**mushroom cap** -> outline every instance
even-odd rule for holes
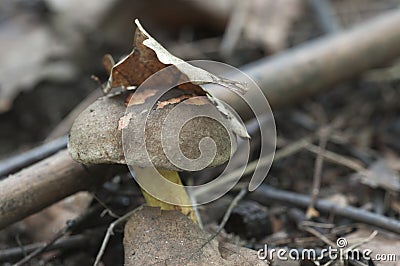
[[[208,163],[199,169],[194,165],[195,170],[220,165],[227,161],[236,148],[236,140],[229,128],[225,118],[220,114],[215,106],[206,97],[200,98],[191,98],[179,104],[170,103],[160,108],[153,108],[149,113],[140,103],[127,108],[125,104],[126,94],[112,97],[101,97],[88,107],[76,118],[71,129],[68,145],[68,149],[73,159],[85,164],[101,164],[112,163],[127,164],[142,167],[155,167],[159,169],[182,171],[191,168],[180,164],[182,160],[180,154],[184,155],[188,161],[197,164],[196,160],[210,149],[214,149],[215,153]],[[183,117],[194,117],[182,123]],[[145,128],[137,125],[145,121]],[[197,115],[210,113],[212,111],[211,118],[206,115]],[[168,129],[164,129],[166,124],[171,125]],[[144,136],[141,142],[140,136]],[[214,143],[210,142],[210,137]]]

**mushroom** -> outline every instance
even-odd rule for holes
[[[130,54],[114,65],[113,60],[108,56],[104,58],[110,75],[106,85],[102,87],[105,94],[117,88],[125,88],[120,94],[101,97],[80,114],[71,128],[68,149],[73,159],[86,164],[101,164],[108,163],[127,164],[140,186],[148,206],[158,207],[166,213],[176,215],[181,213],[191,219],[194,223],[187,219],[190,224],[196,227],[197,220],[188,194],[180,179],[178,171],[195,171],[223,164],[228,160],[236,149],[236,136],[248,138],[249,136],[244,126],[227,107],[211,95],[210,87],[199,85],[216,84],[240,93],[245,91],[244,84],[220,77],[187,63],[172,55],[148,34],[136,19],[137,27],[134,40],[134,48]],[[137,265],[131,259],[134,246],[130,245],[137,239],[133,233],[135,215],[131,215],[125,229],[124,245],[127,265]],[[141,217],[146,220],[145,209],[141,208]],[[199,235],[199,239],[203,239],[204,235]]]
[[[160,102],[149,111],[145,107],[146,103],[153,101],[155,96],[149,91],[134,93],[132,97],[128,91],[117,96],[100,98],[83,111],[75,121],[71,129],[69,138],[68,149],[73,159],[84,164],[103,164],[107,163],[128,164],[135,173],[137,182],[146,184],[142,191],[148,206],[159,207],[163,210],[177,210],[197,222],[187,193],[177,172],[190,169],[199,170],[207,163],[206,168],[220,165],[227,161],[236,148],[236,140],[228,126],[224,123],[225,119],[211,102],[205,96],[197,97],[175,97],[167,96],[167,100]],[[167,180],[180,186],[165,187],[167,183],[161,184],[160,179],[154,178],[158,171]],[[138,141],[138,137],[141,133],[139,124],[145,119],[143,142]],[[131,101],[127,109],[126,100],[131,97]],[[186,160],[186,164],[178,165]]]

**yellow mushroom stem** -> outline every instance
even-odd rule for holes
[[[177,210],[183,214],[188,217],[196,223],[197,221],[194,210],[191,206],[186,206],[190,204],[190,199],[183,185],[179,176],[178,172],[174,171],[166,170],[158,170],[161,175],[168,180],[174,183],[181,185],[170,192],[174,195],[175,200],[182,205],[175,205],[161,201],[148,193],[143,189],[141,189],[145,199],[148,206],[156,207],[160,207],[161,210]]]

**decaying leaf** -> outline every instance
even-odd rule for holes
[[[107,72],[111,74],[112,68],[114,67],[115,63],[113,57],[109,54],[107,54],[103,56],[102,62],[104,67]]]
[[[158,208],[150,207],[143,207],[131,216],[125,227],[124,241],[125,257],[125,265],[227,265],[269,265],[266,261],[258,259],[256,251],[231,244],[223,242],[218,242],[216,238],[211,239],[210,235],[202,230],[184,215],[176,211],[162,211]]]
[[[400,176],[391,168],[389,163],[384,159],[382,159],[375,162],[364,172],[358,173],[352,176],[360,181],[364,184],[369,186],[373,188],[380,187],[386,190],[391,191],[400,191]]]
[[[112,88],[119,87],[128,88],[134,86],[138,86],[153,74],[166,67],[173,65],[172,72],[162,77],[164,82],[172,84],[180,80],[184,82],[189,80],[193,81],[178,86],[184,95],[199,96],[203,96],[207,95],[210,99],[217,107],[220,112],[226,116],[231,126],[232,131],[242,137],[250,138],[243,124],[218,100],[211,95],[207,89],[200,86],[200,85],[213,83],[223,86],[239,93],[244,93],[246,89],[244,84],[219,77],[201,68],[195,67],[171,54],[146,32],[141,25],[138,20],[134,20],[137,26],[134,39],[134,48],[131,53],[112,67],[109,79],[103,91],[107,94]],[[169,105],[168,101],[164,103],[159,103],[158,107]]]
[[[79,193],[72,195],[53,205],[37,213],[30,216],[21,222],[26,226],[29,236],[35,241],[47,241],[53,238],[55,234],[65,227],[68,220],[71,220],[76,218],[87,210],[93,197],[89,192],[79,192]]]

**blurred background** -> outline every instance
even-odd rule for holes
[[[83,99],[92,91],[97,89],[97,85],[90,77],[95,74],[104,82],[109,74],[103,69],[101,58],[106,53],[110,53],[117,59],[131,51],[135,27],[133,22],[134,18],[139,18],[147,30],[173,54],[184,59],[212,59],[238,66],[281,51],[309,40],[333,31],[350,27],[398,6],[400,1],[392,0],[373,1],[365,0],[338,0],[330,1],[328,17],[322,19],[315,6],[316,1],[296,0],[284,0],[280,1],[266,0],[239,1],[231,0],[211,1],[179,0],[122,1],[116,0],[94,1],[30,0],[3,0],[0,4],[0,153],[2,157],[14,152],[25,149],[49,136],[63,118]]]
[[[109,77],[102,64],[103,55],[109,53],[117,60],[131,51],[135,29],[134,19],[138,17],[145,29],[173,54],[183,59],[211,59],[240,67],[257,60],[279,54],[320,37],[334,35],[400,7],[400,0],[247,0],[149,0],[143,1],[97,0],[1,0],[0,5],[0,158],[6,159],[52,139],[66,135],[76,114],[102,94],[98,85],[90,76],[95,75],[104,83]],[[311,185],[319,177],[321,182],[319,196],[341,206],[353,206],[398,220],[400,216],[400,103],[400,61],[394,57],[391,62],[359,74],[346,81],[283,108],[273,109],[278,133],[278,151],[323,129],[329,129],[329,137],[320,135],[313,140],[315,148],[299,149],[295,156],[286,155],[275,161],[265,183],[282,190],[310,195]],[[299,228],[299,222],[304,221],[305,212],[294,207],[245,199],[235,210],[225,228],[231,236],[224,236],[243,246],[258,250],[265,242],[276,246],[309,247],[323,247],[323,241]],[[333,238],[356,231],[353,225],[338,229],[340,225],[352,223],[350,219],[331,215],[313,215],[315,221],[333,225],[325,233]],[[231,193],[224,198],[201,210],[205,226],[221,221],[222,215],[233,198]],[[104,231],[105,221],[100,222],[102,227],[88,255],[84,252],[63,256],[53,265],[79,265],[83,261],[92,261]],[[16,245],[16,235],[23,235],[26,242],[44,240],[31,235],[26,226],[9,230],[0,239],[0,249]],[[116,193],[112,204],[119,210],[142,203],[137,187],[131,184],[135,193]],[[376,251],[398,253],[400,240],[398,234],[393,238],[385,235],[371,243]],[[105,256],[106,265],[122,265],[122,261],[113,260],[113,255],[122,253],[120,234],[110,243],[111,248]],[[114,180],[103,187],[104,191],[120,191],[131,178],[126,176]],[[255,160],[259,151],[260,140],[257,129],[248,125],[252,138],[252,153]],[[221,169],[195,173],[200,183],[212,179]],[[318,148],[332,152],[330,159],[318,170],[316,159],[322,152]],[[364,228],[352,237],[368,236],[369,229]]]

